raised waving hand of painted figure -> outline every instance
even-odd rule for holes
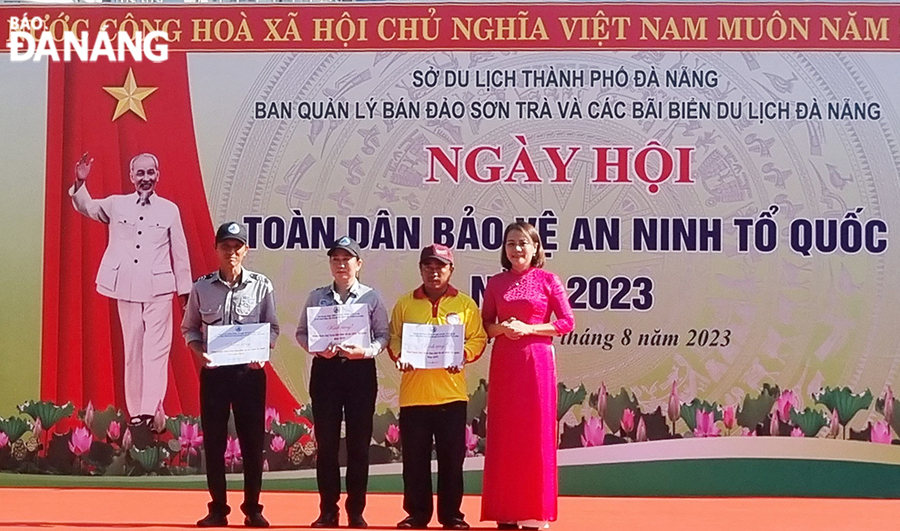
[[[85,152],[77,163],[75,168],[76,178],[76,188],[80,187],[89,176],[94,159],[89,157],[89,153]]]

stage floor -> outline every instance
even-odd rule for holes
[[[550,527],[557,530],[585,530],[746,531],[771,530],[810,531],[826,529],[857,530],[894,528],[900,509],[900,500],[784,498],[614,498],[560,497],[559,502],[560,519]],[[208,496],[205,491],[69,488],[0,488],[0,529],[35,530],[57,529],[156,530],[193,528],[196,520],[204,515]],[[264,513],[276,529],[306,529],[317,516],[317,495],[309,493],[265,492],[263,496]],[[373,529],[391,529],[404,516],[399,495],[371,494],[365,516]],[[474,529],[490,529],[496,527],[491,523],[479,522],[480,500],[478,496],[466,496],[463,509]],[[240,492],[229,492],[230,502],[235,511],[231,517],[231,526],[242,527],[243,519],[236,507],[242,502]],[[431,527],[440,528],[435,519]]]

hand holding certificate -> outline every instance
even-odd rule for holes
[[[371,341],[368,304],[345,304],[341,305],[307,308],[308,334],[308,340],[309,352],[321,352],[333,345],[351,345],[367,347]]]
[[[428,369],[460,367],[464,364],[464,328],[462,324],[439,325],[404,323],[403,326],[400,362],[408,364],[417,369]]]
[[[211,360],[208,366],[213,367],[246,364],[254,362],[265,362],[269,360],[270,346],[270,323],[257,323],[255,324],[242,324],[219,326],[209,326],[207,330],[207,357]]]

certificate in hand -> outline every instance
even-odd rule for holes
[[[454,366],[458,367],[463,365],[464,355],[464,328],[462,324],[442,325],[404,323],[403,326],[400,362],[409,363],[413,368],[422,369],[446,368]]]
[[[220,326],[208,326],[207,331],[207,354],[213,361],[208,365],[212,367],[244,364],[269,360],[270,344],[270,323],[256,323],[254,324],[240,324]]]
[[[309,352],[321,352],[325,350],[331,345],[355,345],[363,347],[369,347],[371,340],[368,304],[345,304],[333,306],[313,307],[307,308],[308,333],[308,342]]]

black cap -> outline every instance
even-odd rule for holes
[[[327,253],[329,257],[337,250],[345,250],[356,258],[360,258],[361,250],[359,244],[353,239],[348,236],[343,236],[334,243]]]
[[[246,245],[248,244],[248,236],[245,227],[239,223],[231,221],[221,224],[216,232],[216,245],[228,239],[234,239]]]

